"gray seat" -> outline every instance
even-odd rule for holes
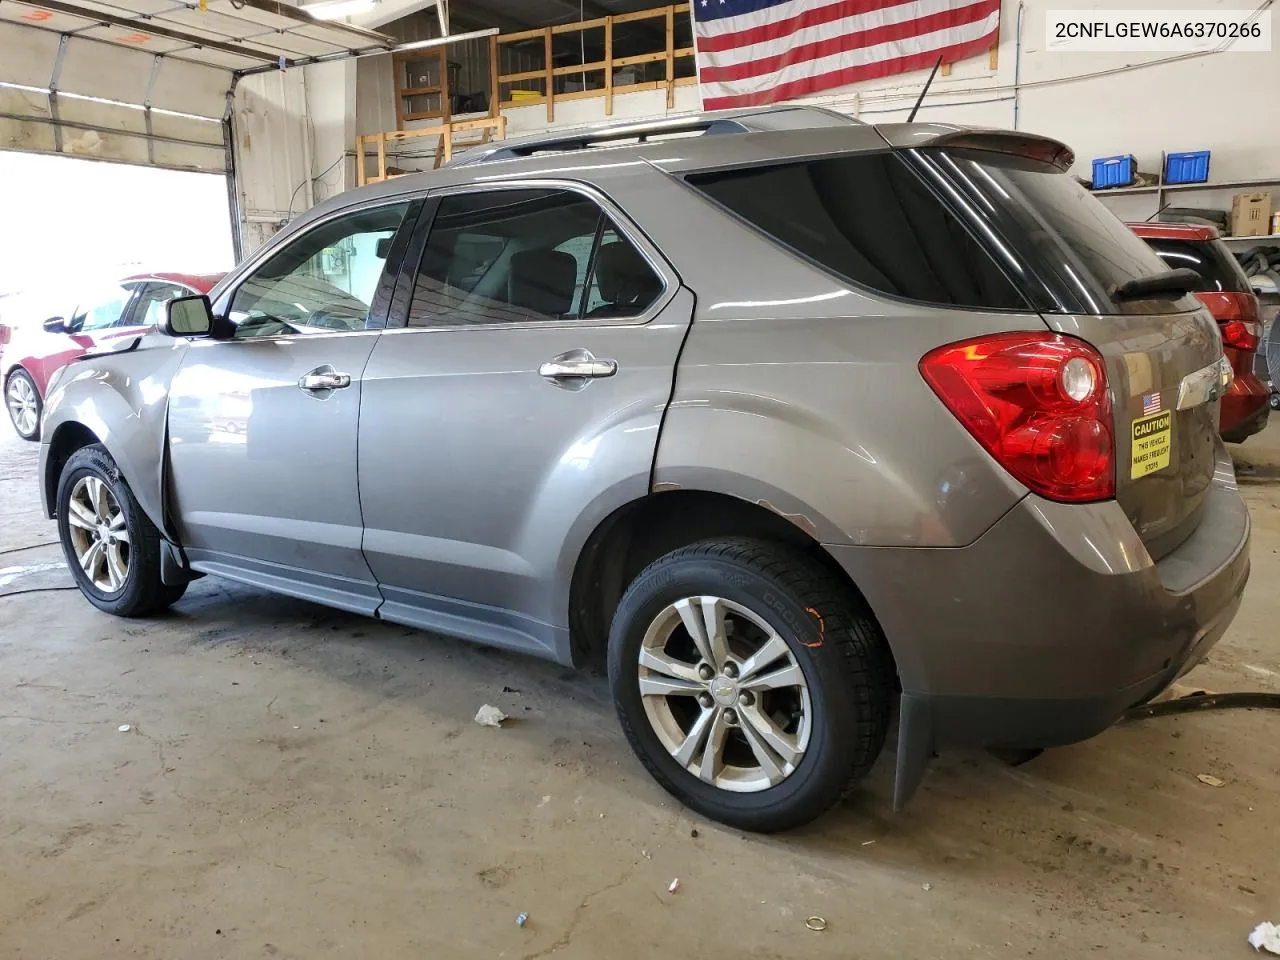
[[[577,274],[577,261],[570,253],[548,249],[521,251],[511,257],[508,281],[508,301],[511,305],[540,315],[558,317],[568,314],[573,308]]]
[[[587,313],[590,318],[603,318],[634,315],[648,307],[661,290],[661,280],[634,246],[624,241],[611,241],[600,246],[595,260],[595,278],[600,296],[606,302]]]

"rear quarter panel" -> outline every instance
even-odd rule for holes
[[[623,208],[638,210],[640,220],[698,297],[694,322],[679,362],[672,402],[665,418],[655,462],[655,490],[694,489],[725,493],[761,504],[791,520],[820,542],[874,546],[956,546],[974,541],[1027,491],[994,463],[929,389],[918,372],[919,359],[933,347],[982,334],[1008,330],[1046,330],[1038,314],[948,309],[879,297],[853,286],[785,250],[672,177],[648,177],[609,185]]]
[[[188,344],[155,332],[144,337],[136,350],[77,361],[65,370],[46,399],[41,448],[41,484],[47,516],[54,514],[53,492],[56,488],[56,477],[47,476],[48,453],[62,428],[75,422],[89,428],[110,453],[144,512],[160,530],[164,530],[163,472],[169,387]]]

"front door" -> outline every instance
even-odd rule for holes
[[[367,208],[322,222],[274,251],[220,298],[214,312],[227,317],[235,332],[226,338],[193,341],[172,384],[169,400],[170,466],[176,524],[193,567],[362,613],[374,611],[380,598],[360,549],[362,527],[356,473],[356,444],[363,371],[383,326],[394,267],[386,264],[391,241],[406,219],[407,203]]]
[[[502,645],[555,653],[569,612],[558,596],[577,555],[572,549],[609,510],[647,493],[660,420],[671,393],[674,368],[692,313],[693,297],[618,211],[578,188],[492,188],[449,192],[440,198],[417,270],[405,269],[397,295],[413,282],[402,327],[384,332],[366,369],[359,449],[365,554],[386,598],[380,616]]]

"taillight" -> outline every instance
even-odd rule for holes
[[[1206,291],[1195,294],[1205,304],[1216,321],[1225,347],[1246,351],[1257,351],[1261,334],[1261,325],[1259,321],[1259,304],[1256,296],[1249,293]]]
[[[1093,347],[1081,340],[1056,334],[1019,332],[994,335],[955,343],[932,350],[919,362],[922,376],[954,416],[1007,471],[1033,491],[1051,500],[1079,502],[1109,499],[1115,495],[1115,459],[1110,402],[1102,357]]]
[[[1260,324],[1254,321],[1236,320],[1230,320],[1220,325],[1220,329],[1224,346],[1246,351],[1256,351],[1261,331]]]

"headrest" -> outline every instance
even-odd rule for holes
[[[659,287],[661,282],[645,259],[630,243],[623,241],[611,241],[600,246],[597,252],[595,267],[595,278],[599,288],[600,295],[606,302],[623,306],[639,305],[646,306]]]

